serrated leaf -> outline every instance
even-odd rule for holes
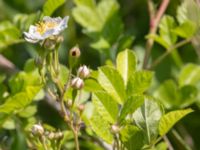
[[[153,76],[152,72],[148,71],[138,71],[134,73],[133,73],[129,79],[128,81],[127,88],[127,95],[130,96],[137,93],[142,93],[146,91],[149,87],[151,83],[152,77]]]
[[[44,5],[43,8],[43,14],[46,16],[51,16],[55,10],[59,8],[59,7],[65,3],[65,0],[47,0]]]
[[[151,97],[145,97],[145,100],[142,106],[137,110],[136,111],[133,115],[133,117],[135,121],[137,126],[141,129],[142,129],[145,134],[145,139],[148,144],[149,144],[154,141],[157,137],[159,133],[158,134],[158,129],[159,121],[162,115],[162,112],[160,107],[156,101]]]
[[[92,97],[92,100],[98,112],[104,119],[113,124],[115,123],[117,118],[118,112],[118,104],[114,101],[110,95],[103,91],[101,92],[95,92]]]
[[[126,87],[129,77],[135,72],[136,68],[136,58],[134,53],[132,53],[134,52],[128,49],[127,49],[123,51],[118,54],[117,57],[116,63],[117,65],[117,69],[123,78],[124,80],[125,85]]]
[[[173,126],[176,122],[178,122],[181,118],[194,111],[191,109],[187,109],[183,110],[179,110],[173,111],[168,113],[163,116],[162,117],[159,123],[159,134],[162,136],[166,134]]]
[[[90,120],[88,120],[91,127],[96,134],[107,142],[111,144],[113,140],[113,136],[110,131],[110,127],[111,129],[109,122],[103,119],[101,115],[95,110],[94,111],[91,118],[88,119]]]
[[[120,122],[124,119],[125,119],[128,114],[132,114],[136,109],[142,105],[144,101],[144,97],[141,95],[135,95],[130,97],[129,97],[123,106],[119,117],[119,122]]]
[[[97,79],[99,83],[103,88],[106,91],[112,96],[112,98],[120,104],[122,104],[125,100],[126,98],[125,89],[122,77],[120,75],[116,69],[111,67],[105,66],[104,67],[100,67],[98,70],[99,74]]]
[[[131,125],[128,125],[124,127],[120,132],[121,141],[122,141],[125,147],[129,150],[141,150],[142,147],[144,143],[143,142],[143,134],[142,130],[141,130],[135,126]]]

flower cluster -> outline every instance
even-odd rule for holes
[[[85,65],[81,66],[80,66],[77,72],[78,76],[72,79],[71,83],[71,87],[76,89],[80,89],[83,88],[84,84],[84,83],[83,79],[88,78],[90,76],[90,72],[89,68]]]

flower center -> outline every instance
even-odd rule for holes
[[[47,30],[52,29],[58,25],[56,22],[38,22],[40,23],[36,24],[37,29],[37,33],[38,31],[41,35],[45,33]]]

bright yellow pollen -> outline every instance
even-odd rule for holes
[[[47,31],[46,30],[54,28],[56,25],[57,27],[57,23],[53,22],[39,22],[37,25],[36,23],[37,31],[38,32],[41,34],[43,34]]]

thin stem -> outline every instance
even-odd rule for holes
[[[163,136],[164,141],[168,144],[168,149],[170,150],[174,150],[173,146],[172,145],[166,135]]]
[[[164,13],[168,5],[170,0],[163,0],[157,12],[155,14],[154,11],[153,4],[152,0],[147,0],[148,7],[150,18],[150,27],[149,34],[155,34],[157,31],[158,25],[162,16]],[[150,38],[147,41],[146,45],[146,49],[143,63],[143,68],[147,68],[147,66],[149,58],[151,51],[152,48],[154,43],[154,39]]]
[[[43,148],[44,146],[44,150],[48,150],[47,146],[45,142],[45,137],[43,136],[41,137]]]
[[[188,38],[190,39],[186,39],[172,46],[168,49],[167,49],[165,53],[160,56],[160,57],[155,60],[149,68],[150,69],[154,68],[156,65],[157,65],[167,56],[174,50],[190,42],[191,42],[192,38]]]
[[[78,133],[76,130],[72,130],[74,135],[75,140],[75,144],[76,150],[79,150],[79,146]]]

